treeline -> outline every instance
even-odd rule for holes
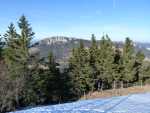
[[[12,111],[21,107],[48,104],[52,104],[76,100],[80,98],[84,93],[88,93],[89,91],[102,90],[113,87],[112,84],[113,82],[132,83],[137,83],[140,81],[147,82],[150,77],[149,75],[150,71],[150,63],[144,61],[144,55],[141,51],[137,52],[134,51],[133,42],[128,38],[126,38],[123,48],[121,48],[112,42],[108,36],[108,35],[103,36],[101,40],[97,42],[94,35],[92,35],[92,43],[90,48],[85,48],[81,39],[79,47],[72,50],[72,55],[69,60],[69,68],[64,69],[63,73],[60,73],[58,64],[56,63],[52,53],[49,53],[49,56],[46,58],[40,58],[38,54],[33,54],[30,50],[31,42],[34,37],[34,33],[30,25],[25,16],[22,16],[18,22],[18,28],[15,27],[13,23],[10,24],[6,32],[0,39],[0,112]]]
[[[78,92],[78,96],[85,94],[83,93],[87,93],[90,91],[109,89],[113,88],[117,86],[117,83],[121,85],[126,84],[132,84],[149,83],[150,73],[150,62],[144,60],[145,58],[144,54],[140,51],[136,52],[132,41],[130,38],[126,38],[124,44],[122,48],[120,48],[118,44],[114,44],[110,39],[108,35],[103,36],[100,41],[96,41],[96,38],[93,34],[92,37],[91,41],[92,43],[90,48],[88,48],[84,47],[84,45],[82,41],[80,43],[80,47],[76,48],[73,49],[71,59],[70,57],[69,64],[70,62],[69,69],[69,75],[71,76],[74,83],[74,91]]]

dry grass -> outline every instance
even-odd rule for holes
[[[91,92],[88,94],[83,96],[81,99],[90,99],[101,98],[105,98],[115,96],[119,96],[131,94],[135,93],[139,93],[150,92],[150,85],[146,85],[144,86],[140,87],[142,86],[135,86],[127,88],[115,89],[107,90],[100,92],[97,91],[92,93]]]

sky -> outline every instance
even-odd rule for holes
[[[90,39],[91,34],[95,34],[98,40],[102,37],[102,35],[107,33],[112,40],[117,41],[124,41],[125,37],[129,37],[135,41],[146,42],[150,42],[150,0],[0,0],[0,34],[3,34],[7,29],[8,25],[12,22],[17,26],[17,22],[20,16],[23,14],[27,17],[35,33],[35,40],[39,40],[46,37],[55,36],[65,36],[81,38],[86,39]]]

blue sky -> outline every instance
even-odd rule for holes
[[[1,34],[5,32],[10,22],[14,22],[15,23],[22,14],[25,14],[32,25],[33,29],[36,34],[35,36],[37,40],[50,36],[55,36],[59,35],[64,36],[78,37],[79,38],[90,39],[90,36],[93,32],[97,37],[97,39],[100,39],[103,33],[107,33],[111,38],[113,40],[124,40],[125,37],[131,37],[132,40],[137,41],[146,42],[150,42],[150,0],[0,0],[0,32]]]

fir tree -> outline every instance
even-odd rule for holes
[[[140,51],[139,50],[136,54],[135,59],[136,61],[134,67],[136,72],[135,75],[135,79],[136,81],[140,81],[140,74],[144,73],[143,74],[145,73],[143,71],[145,70],[140,69],[143,67],[144,63],[145,55]]]
[[[33,35],[32,29],[31,28],[28,23],[28,22],[25,17],[26,16],[22,16],[19,21],[18,24],[19,27],[21,31],[21,34],[18,34],[15,29],[14,24],[13,26],[12,22],[8,28],[8,30],[5,35],[6,43],[6,48],[4,53],[5,55],[5,60],[8,67],[9,73],[10,76],[17,82],[18,86],[16,86],[17,93],[16,94],[16,102],[18,106],[20,103],[30,103],[30,99],[32,98],[29,93],[30,92],[29,87],[28,80],[29,82],[30,76],[29,77],[30,73],[28,66],[29,66],[29,60],[30,58],[28,48],[29,50],[29,44]],[[26,105],[28,104],[24,104]],[[20,102],[21,101],[23,102]]]
[[[5,60],[8,66],[8,68],[10,68],[10,73],[14,73],[12,72],[13,70],[11,67],[11,66],[14,67],[12,66],[16,61],[16,55],[17,51],[16,51],[18,47],[17,43],[18,37],[17,32],[16,34],[16,30],[13,23],[12,23],[8,26],[8,30],[7,30],[5,35],[4,35],[6,42],[6,48],[4,54],[5,52]]]
[[[122,80],[123,74],[123,64],[122,59],[123,61],[122,56],[122,54],[117,44],[115,47],[114,58],[113,67],[113,71],[112,75],[113,77],[113,81],[115,82],[124,81]]]
[[[145,83],[148,83],[149,85],[150,81],[150,74],[149,76],[150,70],[150,62],[144,61],[143,62],[140,69],[139,70],[139,79],[140,83],[141,81]]]
[[[98,56],[98,47],[96,39],[97,38],[93,35],[95,34],[92,34],[91,43],[92,43],[90,48],[89,51],[90,57],[89,55],[90,59],[90,65],[92,73],[91,77],[93,78],[90,78],[94,81],[92,81],[93,83],[93,88],[95,83],[97,73],[96,62],[96,60]]]
[[[124,74],[123,78],[125,82],[130,82],[134,81],[135,77],[135,73],[134,66],[135,62],[134,55],[134,49],[133,42],[128,38],[126,38],[125,43],[123,49],[123,60]]]
[[[48,85],[49,97],[50,101],[55,102],[59,102],[59,100],[61,95],[61,91],[60,87],[61,88],[60,84],[61,78],[59,71],[59,68],[58,70],[57,65],[55,61],[54,57],[52,53],[49,53],[48,60],[48,65],[47,63],[48,68],[48,72],[47,75],[48,79],[47,79],[49,83]]]
[[[100,41],[100,46],[97,59],[96,65],[98,70],[97,79],[98,79],[100,83],[99,82],[97,85],[102,88],[104,83],[108,83],[107,84],[112,82],[112,75],[114,58],[113,54],[114,56],[114,52],[112,51],[114,51],[112,47],[113,47],[113,44],[108,36],[106,35],[105,37],[104,35]],[[100,86],[98,85],[100,84]]]
[[[91,78],[92,72],[91,74],[91,69],[89,61],[89,55],[87,50],[86,50],[82,41],[80,41],[80,47],[75,49],[73,49],[73,54],[71,58],[70,59],[70,74],[71,74],[74,85],[74,91],[76,91],[78,96],[80,96],[85,92],[89,92],[87,91],[91,90],[92,86],[93,86],[92,81],[92,76]]]

